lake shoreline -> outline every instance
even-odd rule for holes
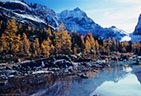
[[[1,68],[0,73],[0,79],[1,77],[0,85],[6,85],[6,82],[7,84],[9,78],[20,78],[28,76],[37,75],[44,74],[61,75],[74,75],[74,74],[79,76],[83,78],[88,78],[85,72],[90,70],[96,72],[98,71],[96,70],[102,70],[104,68],[113,66],[114,63],[117,63],[122,61],[126,61],[130,59],[131,60],[136,59],[137,57],[141,58],[139,56],[135,56],[131,58],[132,57],[126,57],[126,58],[122,56],[123,57],[119,59],[123,59],[119,61],[117,58],[114,57],[109,59],[106,58],[101,60],[99,59],[98,59],[95,61],[93,61],[89,59],[85,59],[86,62],[85,63],[83,59],[83,62],[74,62],[74,60],[70,57],[66,55],[62,55],[62,56],[51,57],[47,59],[41,59],[28,61],[20,62],[20,63],[9,66],[4,66],[6,67]],[[136,61],[135,61],[134,64],[141,63]]]
[[[58,80],[62,80],[61,81],[65,80],[64,83],[67,82],[67,86],[69,86],[68,83],[71,82],[69,83],[73,82],[71,81],[66,81],[66,79],[72,80],[75,80],[79,82],[79,80],[90,80],[91,82],[92,78],[103,78],[98,76],[98,74],[100,74],[100,72],[105,72],[103,73],[109,75],[107,76],[112,76],[111,74],[108,74],[112,72],[113,68],[116,68],[121,69],[125,71],[124,68],[127,69],[125,68],[129,69],[127,68],[132,67],[138,68],[134,66],[141,66],[139,65],[133,65],[135,64],[129,65],[131,64],[127,65],[128,64],[124,65],[117,65],[113,66],[105,67],[102,68],[89,70],[81,72],[77,72],[73,74],[64,73],[60,74],[54,73],[43,73],[31,74],[23,76],[16,76],[8,78],[8,83],[5,85],[4,86],[0,86],[0,93],[5,95],[6,94],[12,93],[15,95],[16,94],[19,92],[20,92],[19,95],[24,95],[29,94],[27,95],[31,94],[30,95],[34,93],[34,92],[37,93],[39,92],[36,92],[36,89],[39,90],[40,90],[40,88],[38,89],[38,85],[39,87],[46,86],[45,90],[47,88],[49,89],[57,85],[53,85],[57,83],[51,84],[54,82],[58,82]],[[134,68],[133,72],[136,73],[138,73],[139,75],[140,70],[135,70]],[[117,72],[116,69],[113,73],[114,76],[115,74],[115,78],[116,76],[115,72]],[[109,80],[108,78],[105,74],[104,77],[105,79],[106,77],[108,81]],[[118,76],[120,76],[121,72],[120,71]],[[128,72],[123,72],[123,74],[125,74]],[[50,87],[48,88],[48,83]],[[15,92],[17,92],[17,93],[13,93]],[[23,93],[27,92],[26,93],[26,94]],[[59,78],[61,79],[56,79]],[[13,91],[16,90],[18,91]],[[60,84],[59,82],[58,84]],[[109,71],[111,72],[108,72]],[[93,77],[94,76],[96,77]],[[33,90],[30,90],[31,89]]]
[[[50,81],[49,77],[50,78],[52,78],[51,80],[59,77],[60,78],[68,77],[66,78],[72,77],[73,78],[77,77],[82,79],[89,78],[87,72],[92,71],[90,72],[98,74],[101,70],[105,71],[104,70],[113,68],[115,66],[120,66],[120,67],[124,66],[126,67],[131,65],[136,65],[136,60],[130,64],[123,65],[118,62],[128,62],[125,60],[121,61],[117,61],[111,60],[110,62],[106,62],[98,60],[97,62],[92,61],[86,62],[74,62],[70,63],[69,60],[65,59],[63,62],[62,61],[62,59],[54,59],[55,65],[52,64],[51,58],[49,59],[44,59],[30,62],[22,63],[18,64],[18,65],[6,67],[6,70],[4,70],[10,73],[5,73],[5,81],[1,82],[0,89],[1,89],[0,92],[4,94],[6,94],[8,91],[5,90],[9,89],[7,90],[13,90],[13,88],[20,87],[22,88],[23,86],[28,85],[37,86],[43,83],[43,84],[48,81],[49,83]],[[22,69],[24,65],[25,66],[28,68],[30,68],[26,66],[28,65],[26,64],[33,65],[37,65],[38,64],[38,66],[41,64],[43,68],[38,69],[34,70],[34,68],[35,66],[31,66],[29,67],[34,67],[26,70],[21,72],[20,69],[21,67]],[[141,58],[139,57],[138,57],[140,61],[141,61]],[[43,65],[43,61],[45,65],[44,67]],[[114,65],[115,62],[118,65]],[[61,62],[63,63],[57,63],[57,62]],[[7,68],[11,68],[12,69],[7,69]],[[135,58],[132,60],[136,59],[138,58]],[[36,67],[37,69],[38,67],[36,66]],[[58,68],[56,67],[59,66]],[[54,68],[52,67],[54,66]],[[19,69],[17,69],[18,67]],[[69,62],[66,62],[67,61]],[[47,63],[48,62],[50,63]],[[67,63],[64,63],[65,62]],[[140,62],[139,63],[140,65]],[[16,70],[18,71],[15,71]],[[23,73],[25,74],[22,74]],[[45,79],[46,78],[48,79]],[[13,83],[14,82],[16,83]],[[11,92],[13,91],[10,91]]]

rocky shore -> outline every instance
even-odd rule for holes
[[[126,58],[123,56],[118,59],[118,58],[113,57],[109,59],[105,58],[106,59],[99,59],[95,61],[89,60],[91,59],[86,59],[82,58],[79,60],[75,60],[75,57],[65,56],[67,55],[63,55],[59,56],[51,57],[47,59],[29,60],[24,61],[19,63],[7,66],[9,64],[3,63],[1,63],[0,66],[0,85],[4,85],[8,82],[8,78],[16,77],[20,78],[26,76],[42,74],[48,74],[65,75],[74,75],[74,74],[79,76],[83,78],[87,78],[87,75],[84,73],[89,70],[94,71],[96,71],[103,68],[113,66],[114,63],[117,62],[126,60],[131,58],[131,60],[138,58],[136,57],[126,57]],[[139,64],[141,63],[136,61],[132,64]],[[82,61],[84,62],[79,62]],[[120,60],[121,59],[123,60]]]

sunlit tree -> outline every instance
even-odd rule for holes
[[[30,52],[30,42],[26,34],[24,32],[21,39],[21,43],[22,49],[20,49],[24,52],[23,53],[28,55]]]
[[[85,55],[89,53],[90,53],[91,47],[90,39],[89,36],[87,36],[85,42],[85,46],[84,53]]]
[[[51,50],[49,43],[49,41],[45,40],[44,40],[41,45],[42,53],[45,57],[49,57],[50,53],[50,48]]]
[[[54,41],[55,43],[55,50],[57,54],[70,54],[71,50],[71,44],[72,46],[71,40],[71,36],[68,34],[67,29],[66,31],[63,27],[63,21],[61,24],[61,27],[59,31],[55,33],[55,37]]]
[[[34,54],[33,52],[33,57],[39,57],[40,55],[40,50],[41,52],[40,47],[40,46],[38,38],[37,37],[34,41],[33,46],[33,50]]]
[[[91,43],[91,47],[93,50],[94,55],[96,55],[96,43],[94,38],[92,34],[90,34],[90,41],[89,42]]]
[[[17,27],[15,19],[13,18],[12,20],[8,20],[7,23],[6,28],[4,32],[3,34],[2,32],[1,41],[3,50],[7,53],[17,54],[19,52],[20,40],[21,39],[19,34],[17,34]]]

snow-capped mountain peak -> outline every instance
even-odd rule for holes
[[[86,13],[81,10],[81,9],[77,7],[78,8],[76,8],[72,10],[65,10],[63,11],[59,14],[61,18],[63,16],[65,18],[69,18],[69,17],[82,19],[83,17],[87,17]]]
[[[122,38],[122,37],[126,36],[125,31],[122,30],[117,28],[114,26],[113,26],[109,28],[104,28],[97,24],[90,18],[88,17],[86,13],[79,8],[76,8],[72,10],[66,10],[61,12],[58,16],[59,16],[59,20],[64,22],[64,25],[66,29],[70,32],[78,32],[78,33],[83,35],[87,33],[91,33],[90,32],[94,34],[92,35],[98,35],[102,38],[105,39],[109,37],[113,38],[114,36],[117,40],[121,40]]]
[[[115,26],[111,26],[110,29],[112,29],[115,33],[119,32],[123,34],[129,35],[130,34],[124,31],[125,30],[120,29]]]

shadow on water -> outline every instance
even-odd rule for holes
[[[118,66],[114,66],[114,68],[104,68],[103,70],[91,71],[86,72],[86,76],[87,74],[88,78],[82,78],[78,76],[74,75],[75,76],[67,76],[57,75],[59,76],[53,75],[47,75],[43,74],[20,78],[10,78],[7,83],[6,86],[0,87],[0,94],[5,95],[5,94],[16,95],[23,95],[42,96],[92,96],[95,94],[100,94],[100,96],[132,96],[133,94],[137,96],[141,96],[141,92],[140,94],[141,88],[141,84],[140,86],[141,80],[141,66],[139,65],[137,66],[123,66],[125,67]],[[128,94],[124,93],[128,91]],[[125,90],[124,92],[122,89],[122,88]]]

